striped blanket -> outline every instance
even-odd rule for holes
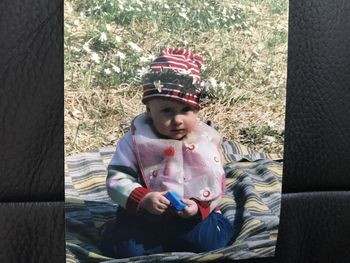
[[[222,259],[243,259],[255,257],[264,257],[273,256],[277,239],[280,209],[282,172],[282,160],[281,156],[255,152],[235,142],[225,140],[222,147],[227,162],[225,166],[226,178],[226,190],[221,207],[223,213],[240,232],[236,240],[227,247],[205,253],[175,252],[123,259],[114,259],[103,256],[97,248],[101,227],[107,222],[114,219],[117,205],[112,202],[107,194],[105,185],[106,169],[115,148],[111,146],[94,151],[81,153],[66,158],[65,189],[66,235],[66,262],[70,263],[81,262],[130,262],[187,261],[206,261]]]

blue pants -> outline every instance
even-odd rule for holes
[[[130,215],[123,209],[118,210],[116,223],[106,228],[101,237],[100,249],[105,255],[116,258],[122,258],[145,255],[164,252],[186,251],[199,253],[214,250],[226,246],[235,236],[233,227],[229,221],[221,214],[213,211],[206,219],[202,221],[198,219],[167,218],[162,216],[147,215],[138,217]]]

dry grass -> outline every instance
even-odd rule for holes
[[[116,23],[111,23],[111,35],[119,35],[126,39],[139,39],[138,44],[145,53],[156,54],[166,45],[181,45],[193,49],[205,58],[211,76],[228,84],[229,88],[218,100],[205,106],[200,113],[203,120],[211,120],[225,138],[237,141],[253,148],[269,152],[282,153],[283,143],[287,46],[285,35],[287,27],[287,12],[282,12],[272,15],[271,10],[272,1],[262,1],[248,2],[243,0],[232,2],[241,5],[246,15],[249,26],[239,31],[213,30],[199,34],[188,31],[184,32],[186,39],[173,41],[171,32],[159,29],[159,25],[142,23],[134,25],[136,29],[131,31]],[[88,19],[80,15],[75,9],[72,1],[65,1],[65,44],[66,48],[65,75],[65,149],[66,155],[114,144],[128,129],[129,124],[133,117],[145,110],[144,106],[141,102],[142,90],[132,83],[104,84],[97,80],[97,71],[101,71],[82,52],[87,33],[95,30],[100,25],[98,20]],[[113,47],[102,58],[101,64],[106,63],[118,48]],[[223,1],[224,5],[232,1]]]

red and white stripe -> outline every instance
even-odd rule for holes
[[[200,71],[203,65],[203,58],[189,50],[181,48],[167,48],[161,52],[160,56],[153,61],[150,65],[150,71],[156,72],[164,70],[172,70],[181,74],[188,75],[193,77],[196,83],[199,83],[201,79],[200,76]],[[161,97],[183,102],[187,104],[196,108],[199,108],[199,92],[195,94],[187,93],[183,94],[184,87],[182,85],[173,83],[160,83],[163,85],[161,91],[155,88],[153,83],[144,83],[144,92],[142,101],[145,103],[152,98]]]

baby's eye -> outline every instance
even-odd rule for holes
[[[188,112],[193,110],[192,107],[188,106],[186,107],[185,107],[181,110],[184,112]]]
[[[165,108],[160,111],[163,113],[170,113],[171,111],[171,109],[169,108]]]

